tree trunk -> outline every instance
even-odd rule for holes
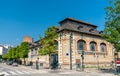
[[[49,69],[51,69],[51,54],[49,54]]]
[[[26,65],[26,62],[24,57],[24,65]]]

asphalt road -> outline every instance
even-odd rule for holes
[[[40,72],[34,69],[26,68],[20,66],[16,67],[17,66],[8,65],[0,63],[0,74],[5,74],[5,76],[32,76],[39,75],[41,73],[46,73],[43,71]]]
[[[81,72],[66,70],[51,70],[39,69],[40,70],[33,69],[29,68],[31,67],[19,66],[17,67],[13,66],[0,63],[0,74],[6,74],[3,76],[114,76],[114,74],[109,73],[97,72],[93,71],[95,72]]]

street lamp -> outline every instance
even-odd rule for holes
[[[97,61],[98,71],[99,69],[99,58],[98,60],[99,56],[97,54]]]
[[[71,45],[73,42],[73,34],[74,33],[70,32],[70,70],[72,70],[72,50]]]
[[[114,56],[114,64],[115,62],[114,69],[114,74],[117,75],[117,68],[116,63],[117,57],[117,53],[115,51]]]
[[[84,71],[84,50],[82,50],[82,56],[81,54],[82,60],[82,71]]]

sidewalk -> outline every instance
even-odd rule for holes
[[[93,76],[115,76],[114,73],[109,73],[101,71],[97,69],[91,68],[85,68],[85,70],[83,71],[69,70],[57,69],[53,70],[49,69],[41,69],[41,68],[37,70],[35,68],[31,68],[31,66],[26,66],[20,65],[18,66],[26,69],[30,69],[40,73],[48,73],[59,74],[70,75],[74,75],[79,76],[80,75],[91,76],[95,75]],[[116,76],[118,76],[117,74]]]

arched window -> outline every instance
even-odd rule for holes
[[[102,43],[100,45],[100,50],[101,52],[105,52],[106,48],[106,44]]]
[[[91,42],[90,45],[90,49],[91,51],[95,51],[96,49],[96,43],[95,42]]]
[[[79,40],[77,43],[77,49],[80,50],[85,50],[85,41],[83,40]]]
[[[58,41],[55,40],[55,47],[57,51],[58,49]]]

